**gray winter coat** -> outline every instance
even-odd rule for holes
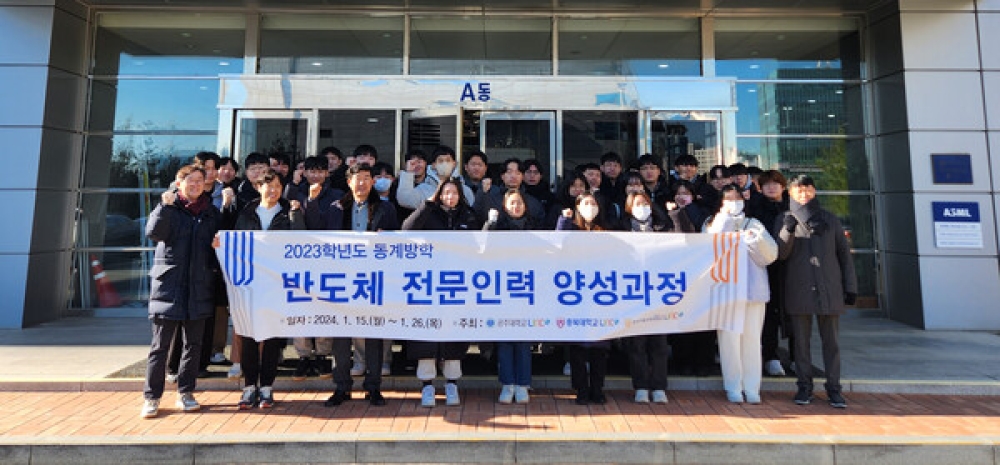
[[[784,218],[792,212],[785,212],[776,218],[775,229],[778,233],[778,258],[785,261],[784,303],[787,313],[793,315],[842,315],[846,310],[844,301],[846,293],[857,293],[857,281],[849,246],[842,224],[836,216],[824,209],[820,209],[815,213],[828,227],[819,236],[810,234],[809,228],[801,223],[797,225],[793,234],[783,227]]]

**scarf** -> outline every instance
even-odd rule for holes
[[[204,193],[194,200],[193,201],[186,198],[178,192],[177,201],[180,207],[190,212],[193,216],[198,217],[207,207],[211,206],[211,194],[207,195]]]
[[[652,215],[644,221],[640,221],[633,217],[630,217],[631,226],[631,230],[637,232],[648,232],[654,230],[653,225],[652,219]]]
[[[806,226],[811,235],[821,235],[827,230],[827,225],[820,214],[821,210],[818,199],[814,198],[806,204],[800,204],[795,201],[790,201],[790,213],[797,219],[799,223]]]

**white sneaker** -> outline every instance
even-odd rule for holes
[[[389,376],[391,373],[391,365],[388,363],[383,363],[381,369],[381,375],[384,376]]]
[[[570,362],[566,362],[563,367],[563,371],[562,371],[564,376],[570,376],[571,374],[571,367],[569,363]]]
[[[738,391],[727,391],[726,394],[728,401],[732,403],[744,403],[743,393]]]
[[[759,393],[751,393],[747,392],[745,396],[747,404],[760,404],[761,402],[761,398]]]
[[[649,391],[646,389],[638,389],[635,391],[635,395],[634,402],[637,403],[650,403]]]
[[[210,359],[210,363],[214,364],[218,364],[225,363],[227,360],[223,352],[217,352],[212,355]]]
[[[158,413],[159,399],[146,399],[141,410],[140,418],[147,419],[156,417]]]
[[[765,363],[765,372],[770,376],[785,376],[786,374],[779,360],[770,360]]]
[[[360,376],[364,375],[365,371],[365,367],[364,364],[360,363],[354,363],[350,371],[350,375],[353,376]]]
[[[427,385],[422,388],[421,393],[421,407],[434,407],[436,402],[435,397],[435,387],[432,385]]]
[[[176,384],[178,380],[179,375],[177,374],[172,373],[168,373],[165,378],[166,382],[172,384]]]
[[[515,393],[515,385],[503,385],[500,393],[498,399],[498,403],[505,404],[511,404],[513,401]]]
[[[230,380],[239,380],[242,376],[242,371],[240,363],[234,363],[230,368],[227,374],[227,378]]]
[[[460,398],[458,389],[457,384],[453,383],[446,383],[446,405],[451,406],[455,406],[460,405]]]
[[[514,399],[516,403],[520,404],[524,404],[529,403],[530,399],[528,390],[528,386],[516,386],[514,393]]]
[[[187,412],[196,411],[202,408],[191,393],[183,393],[179,395],[175,405],[183,411]]]
[[[655,403],[664,404],[668,403],[668,398],[666,392],[663,390],[654,390],[652,393],[652,401]]]

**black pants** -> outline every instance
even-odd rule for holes
[[[577,344],[572,344],[568,347],[570,352],[571,380],[573,389],[578,390],[585,389],[591,391],[602,390],[606,376],[609,349],[605,347],[585,346]],[[589,371],[587,366],[589,362]]]
[[[670,342],[673,349],[673,361],[678,366],[692,369],[713,367],[715,360],[715,354],[718,352],[715,345],[716,331],[703,331],[699,332],[670,334]]]
[[[790,336],[790,328],[787,328],[779,307],[775,302],[769,302],[765,308],[764,324],[762,330],[762,361],[780,360],[777,351],[780,341],[780,335],[783,328],[789,339],[789,351],[791,360],[794,360],[794,338]]]
[[[629,359],[630,372],[634,389],[659,390],[666,390],[667,385],[668,351],[667,335],[644,335],[626,338],[625,343]]]
[[[199,367],[199,371],[206,370],[210,363],[210,359],[212,354],[213,338],[215,319],[214,315],[204,320],[205,328],[202,333],[201,349],[198,355]],[[180,332],[175,332],[171,340],[168,353],[167,364],[167,372],[177,374],[178,372],[182,349],[182,344]]]
[[[242,342],[241,357],[241,366],[245,380],[245,386],[272,386],[276,377],[282,348],[282,341],[286,338],[272,338],[259,342],[249,337],[239,336]]]
[[[178,393],[189,393],[194,391],[196,384],[198,369],[198,360],[201,349],[201,343],[206,320],[168,320],[155,317],[152,321],[152,339],[148,358],[144,391],[144,398],[149,399],[158,399],[162,397],[164,389],[167,360],[167,354],[176,333],[181,339],[178,366]]]
[[[840,383],[841,365],[838,339],[839,329],[839,315],[815,315],[822,344],[822,352],[827,381],[825,387],[828,392],[832,391],[841,392],[842,388]],[[813,389],[813,383],[811,349],[811,339],[813,315],[790,315],[793,327],[793,335],[795,336],[794,349],[796,365],[797,385],[801,388]]]
[[[350,374],[352,349],[352,338],[333,338],[332,349],[334,361],[333,378],[337,390],[350,391],[353,385],[353,379]],[[380,390],[381,380],[381,368],[383,361],[383,339],[365,338],[365,365],[367,369],[362,386],[365,391]]]

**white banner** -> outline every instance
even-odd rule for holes
[[[441,232],[421,231],[372,233],[301,231],[287,232],[223,231],[217,253],[225,275],[236,332],[260,340],[275,337],[361,337],[439,341],[590,341],[642,334],[672,333],[719,329],[741,331],[747,295],[747,249],[738,234],[692,234],[600,232]]]

